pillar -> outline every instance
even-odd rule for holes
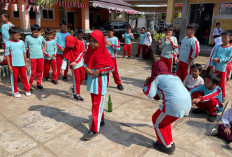
[[[82,30],[83,28],[84,32],[89,31],[89,5],[87,5],[86,8],[81,8],[81,16],[82,22],[81,20],[82,24]]]
[[[181,41],[185,36],[185,32],[187,19],[188,15],[187,17],[188,5],[188,0],[183,0],[182,14],[181,21],[180,32],[179,37],[179,41]]]
[[[166,17],[166,23],[171,24],[173,23],[174,14],[175,4],[175,0],[168,0],[167,9],[166,14],[167,12]]]
[[[29,12],[25,10],[24,12],[23,12],[19,10],[20,25],[20,30],[21,28],[23,32],[30,32],[30,19]],[[27,0],[25,3],[24,0],[20,0],[19,3],[20,4],[25,6],[25,9],[28,4]]]

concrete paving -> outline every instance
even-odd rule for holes
[[[91,100],[90,95],[86,90],[86,80],[81,87],[81,94],[85,101],[79,103],[69,96],[68,88],[69,90],[72,80],[68,82],[59,81],[59,85],[54,85],[50,82],[42,82],[45,89],[43,92],[34,89],[33,95],[29,97],[23,96],[23,89],[21,83],[19,83],[20,91],[22,98],[12,98],[11,93],[10,84],[9,80],[0,81],[0,157],[11,157],[15,156],[22,157],[107,157],[140,157],[169,156],[153,149],[152,145],[156,138],[155,132],[152,126],[151,117],[153,113],[157,110],[161,102],[149,99],[142,93],[143,82],[150,73],[152,61],[144,61],[140,58],[123,59],[120,52],[117,59],[121,78],[125,89],[124,91],[118,91],[111,76],[109,85],[104,108],[107,112],[107,106],[108,96],[111,95],[113,104],[113,113],[105,112],[106,125],[100,129],[100,133],[97,137],[90,141],[83,141],[82,137],[89,129],[91,122]],[[227,157],[232,156],[232,150],[227,149],[225,142],[218,138],[210,136],[210,132],[217,122],[212,123],[206,122],[206,115],[200,115],[196,116],[190,115],[190,117],[183,118],[172,126],[173,137],[176,144],[176,150],[174,156],[180,157],[185,156],[218,156]],[[231,85],[226,87],[227,95],[227,99],[231,101]],[[207,57],[199,57],[196,61],[202,64],[206,62]],[[136,43],[133,47],[132,55],[136,54]]]

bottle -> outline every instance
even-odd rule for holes
[[[108,107],[108,112],[112,112],[112,105],[111,96],[109,94]]]

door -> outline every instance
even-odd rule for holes
[[[67,16],[66,20],[67,19],[68,28],[72,30],[75,30],[76,27],[75,22],[75,12],[67,12],[66,16]]]
[[[201,4],[191,4],[190,11],[189,25],[191,23],[195,23],[199,25],[199,27],[196,33],[196,36],[201,44],[207,44],[207,41],[209,37],[211,31],[212,23],[212,19],[214,7],[214,3],[205,3]]]

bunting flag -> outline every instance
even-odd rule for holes
[[[14,11],[18,11],[18,9],[17,4],[12,4],[12,10]]]
[[[10,3],[4,3],[2,7],[3,10],[8,10],[9,4]]]
[[[26,11],[30,11],[31,7],[31,5],[27,5],[29,6],[26,6]]]
[[[19,10],[23,12],[25,11],[25,5],[20,5]]]
[[[40,12],[39,7],[40,6],[34,6],[33,8],[34,12]]]

